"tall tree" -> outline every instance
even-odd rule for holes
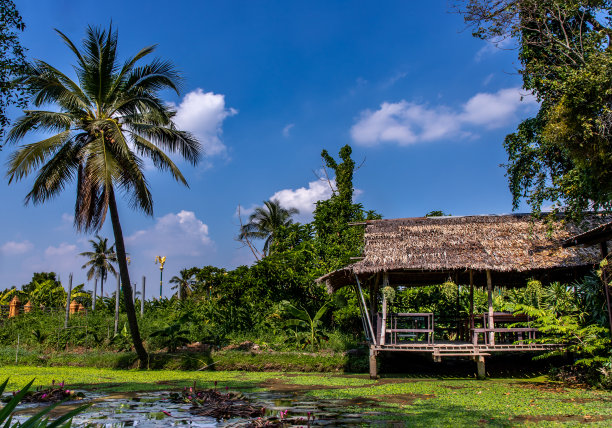
[[[63,33],[56,30],[76,57],[75,69],[78,82],[40,59],[29,65],[24,83],[33,94],[32,101],[36,108],[49,103],[53,108],[49,110],[30,110],[17,120],[7,139],[7,143],[16,143],[32,130],[51,132],[52,136],[37,142],[22,146],[12,154],[9,160],[8,182],[19,180],[37,171],[32,190],[26,195],[26,203],[43,203],[56,196],[71,182],[76,180],[75,226],[80,231],[96,231],[100,229],[109,210],[111,218],[129,328],[141,365],[147,361],[147,353],[143,346],[133,303],[133,292],[127,266],[126,254],[116,198],[116,189],[127,197],[130,206],[151,216],[153,212],[153,201],[145,175],[143,157],[150,158],[156,167],[169,171],[176,181],[188,185],[182,173],[164,151],[177,152],[192,164],[196,164],[201,157],[201,145],[188,133],[177,129],[171,120],[175,112],[159,98],[159,90],[170,89],[178,93],[179,76],[171,63],[157,59],[145,65],[137,65],[139,61],[154,51],[154,46],[146,47],[121,64],[117,56],[117,32],[111,27],[107,30],[88,26],[81,50]]]
[[[352,227],[349,223],[372,219],[378,219],[382,217],[373,211],[364,211],[362,205],[353,203],[353,177],[355,169],[355,161],[351,158],[352,148],[348,145],[344,145],[339,152],[340,162],[336,161],[325,149],[320,154],[326,168],[330,169],[335,181],[335,187],[332,186],[332,195],[329,199],[317,202],[315,210],[313,223],[316,235],[316,241],[320,249],[320,259],[327,264],[325,271],[329,271],[349,264],[352,257],[361,255],[363,244],[363,228]]]
[[[284,209],[278,200],[269,200],[264,202],[264,207],[257,207],[253,213],[249,217],[248,223],[242,226],[240,231],[239,240],[252,239],[265,239],[263,250],[264,256],[270,254],[274,245],[275,234],[281,226],[287,226],[293,223],[291,216],[296,214],[300,211],[294,208]]]
[[[473,27],[475,36],[494,41],[510,36],[517,40],[524,88],[534,94],[542,105],[537,116],[523,121],[516,132],[507,136],[504,144],[508,154],[507,175],[515,209],[522,198],[526,198],[536,213],[542,206],[550,202],[579,219],[585,209],[612,211],[612,30],[611,26],[612,0],[465,0],[459,2],[459,12],[463,13],[466,22]]]
[[[18,11],[14,2],[10,0],[0,0],[0,140],[4,138],[5,129],[10,123],[6,110],[11,105],[16,105],[24,108],[27,104],[26,95],[23,86],[19,85],[17,79],[23,72],[26,66],[25,54],[25,50],[21,45],[19,39],[19,33],[25,29],[25,25]]]
[[[82,267],[82,269],[90,268],[87,272],[87,279],[90,280],[95,277],[100,279],[100,293],[103,297],[103,285],[109,272],[116,277],[117,273],[112,263],[117,263],[117,256],[114,250],[114,244],[109,249],[108,244],[108,239],[96,235],[96,240],[88,240],[93,247],[93,251],[85,252],[78,254],[89,259]]]

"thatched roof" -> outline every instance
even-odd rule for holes
[[[387,272],[393,275],[397,281],[406,281],[406,285],[421,284],[431,281],[443,281],[451,275],[464,275],[470,270],[478,272],[491,271],[499,285],[522,285],[527,277],[541,274],[550,275],[552,271],[565,275],[574,273],[577,268],[587,268],[597,262],[598,252],[592,248],[562,248],[562,242],[583,231],[575,225],[561,221],[552,223],[542,219],[536,219],[528,214],[414,218],[366,221],[364,259],[343,269],[329,273],[316,281],[326,283],[330,292],[354,282],[354,274],[366,277],[381,272]],[[582,226],[588,228],[610,221],[611,217],[588,215]]]
[[[604,242],[612,240],[612,220],[610,222],[603,224],[578,235],[572,237],[563,242],[563,247],[570,247],[578,245],[593,245]]]

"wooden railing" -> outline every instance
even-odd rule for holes
[[[377,317],[376,328],[377,336],[376,341],[377,345],[400,345],[403,343],[408,343],[422,340],[427,342],[428,344],[432,344],[434,340],[434,317],[433,313],[388,313],[384,319],[382,314],[378,312]]]
[[[520,314],[516,314],[501,312],[495,312],[493,315],[493,322],[491,326],[489,322],[489,317],[486,313],[478,316],[475,319],[482,317],[482,327],[470,328],[472,343],[478,345],[480,335],[482,334],[484,343],[488,345],[495,345],[495,343],[512,343],[517,342],[521,345],[525,339],[532,341],[536,338],[536,334],[539,330],[529,325],[531,321],[528,315]],[[515,327],[508,327],[508,324],[517,324],[522,322],[527,326]]]

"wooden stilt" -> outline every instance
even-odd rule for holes
[[[485,357],[481,355],[480,354],[477,358],[477,373],[478,379],[485,379],[486,375],[485,364]]]
[[[488,304],[488,328],[493,330],[494,326],[493,303],[492,295],[493,291],[492,286],[491,272],[487,268],[486,273],[487,282]],[[495,342],[494,332],[490,330],[489,335],[489,344],[494,346]]]
[[[371,348],[370,346],[369,366],[370,378],[373,379],[377,379],[377,353],[373,346]]]

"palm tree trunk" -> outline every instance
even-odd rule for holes
[[[127,267],[126,255],[122,231],[119,219],[116,201],[113,188],[111,186],[109,198],[109,206],[114,235],[120,275],[123,291],[124,301],[128,320],[128,324],[135,349],[139,359],[141,368],[145,367],[148,360],[148,356],[141,339],[133,300],[133,293]]]
[[[99,296],[104,297],[103,289],[104,277],[105,276],[102,276],[100,277],[101,281],[101,287],[100,289],[101,295]]]

